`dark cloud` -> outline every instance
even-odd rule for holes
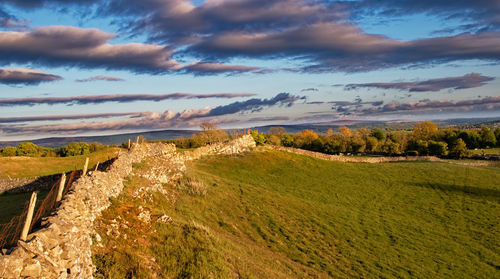
[[[47,104],[51,105],[58,104],[77,104],[81,105],[90,104],[97,104],[109,102],[117,102],[121,103],[141,101],[154,101],[156,102],[164,100],[189,99],[225,98],[227,99],[231,98],[248,97],[254,96],[256,94],[244,93],[224,93],[202,94],[178,93],[174,93],[170,94],[155,95],[151,94],[124,94],[102,95],[77,96],[71,97],[46,97],[38,98],[32,97],[24,98],[0,99],[0,106],[31,106],[41,104]]]
[[[2,0],[1,4],[14,6],[18,8],[30,9],[37,8],[46,7],[50,6],[61,7],[61,5],[76,5],[84,7],[84,6],[101,1],[102,0]]]
[[[67,120],[84,119],[107,118],[125,116],[133,116],[139,113],[101,113],[99,114],[84,114],[62,115],[35,116],[17,117],[12,117],[0,118],[0,123],[28,122],[39,121],[46,121]]]
[[[43,82],[51,82],[63,79],[59,75],[48,74],[37,70],[21,68],[5,68],[0,70],[0,83],[10,85],[37,85]]]
[[[317,92],[320,90],[316,88],[304,88],[306,89],[302,89],[301,92]]]
[[[237,120],[225,120],[218,117],[247,111],[252,112],[260,111],[264,108],[279,105],[291,106],[298,100],[304,99],[304,97],[294,96],[287,93],[281,93],[270,99],[252,99],[245,102],[237,102],[213,108],[190,109],[179,112],[175,112],[168,110],[162,113],[154,112],[131,113],[128,119],[116,121],[70,123],[38,126],[14,125],[0,125],[0,129],[7,133],[81,133],[91,131],[112,131],[127,129],[156,129],[176,127],[187,127],[198,126],[203,122],[207,122],[218,123]]]
[[[262,110],[265,107],[279,105],[291,106],[298,100],[303,100],[307,99],[303,96],[295,96],[288,93],[278,93],[275,97],[268,99],[258,99],[256,98],[241,102],[236,102],[226,105],[216,107],[209,112],[209,116],[216,116],[235,113],[240,112],[249,111],[254,112]]]
[[[313,102],[308,102],[305,104],[309,104],[318,105],[323,104],[326,102],[322,101],[311,101]]]
[[[403,90],[411,92],[418,92],[439,91],[443,89],[466,89],[484,86],[489,81],[495,80],[494,78],[475,73],[471,73],[463,76],[433,79],[421,81],[409,82],[386,82],[355,84],[349,84],[345,86],[345,90],[351,90],[361,88],[369,88],[392,89]]]
[[[84,82],[101,81],[124,81],[124,79],[116,77],[106,76],[98,75],[100,76],[89,77],[91,78],[80,79],[74,80],[77,82]]]

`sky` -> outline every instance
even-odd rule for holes
[[[209,122],[224,128],[242,128],[254,126],[317,123],[344,120],[414,121],[457,118],[500,117],[500,1],[496,0],[370,0],[346,1],[320,0],[120,0],[5,0],[0,2],[0,140],[24,140],[57,136],[100,135],[168,129],[197,129],[202,122]]]

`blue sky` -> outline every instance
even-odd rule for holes
[[[227,127],[245,127],[268,124],[314,123],[348,119],[386,120],[418,120],[471,117],[500,117],[500,18],[500,5],[492,1],[397,1],[393,0],[371,1],[244,0],[170,1],[91,0],[79,1],[45,0],[3,1],[0,7],[0,140],[31,139],[50,136],[91,135],[166,129],[195,129],[204,121]]]

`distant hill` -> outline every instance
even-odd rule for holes
[[[71,142],[97,142],[108,145],[113,144],[119,145],[129,139],[134,139],[141,134],[148,140],[161,140],[178,138],[183,137],[190,137],[197,130],[163,130],[159,131],[142,132],[112,135],[76,137],[55,137],[32,140],[27,140],[40,146],[49,147],[59,147],[67,144]],[[268,132],[271,127],[284,127],[288,133],[296,133],[306,129],[311,129],[318,133],[325,133],[330,128],[337,128],[341,126],[347,126],[353,129],[365,128],[370,129],[376,128],[389,130],[406,129],[411,129],[417,121],[378,121],[356,120],[334,120],[336,121],[288,125],[271,125],[252,127],[252,129],[256,129],[260,132]],[[494,126],[500,126],[500,117],[495,118],[475,118],[432,120],[442,127],[473,128],[483,125]],[[9,146],[17,146],[21,141],[0,141],[0,149]]]
[[[412,129],[415,124],[421,121],[409,121],[405,120],[397,121],[379,121],[357,120],[334,120],[336,121],[323,122],[306,124],[286,125],[271,125],[252,127],[260,132],[267,133],[271,127],[284,127],[288,133],[296,133],[306,129],[310,129],[318,133],[326,133],[327,130],[331,128],[335,129],[341,126],[347,126],[352,129],[356,129],[363,128],[372,129],[376,128],[389,130],[408,129]],[[453,119],[431,120],[436,123],[441,127],[472,128],[477,127],[478,129],[482,125],[493,126],[497,127],[500,126],[500,117],[496,118],[476,118],[472,119],[468,118],[458,119]]]

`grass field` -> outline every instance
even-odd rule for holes
[[[489,155],[487,154],[496,155],[500,155],[500,148],[490,148],[486,149],[480,149],[470,150],[471,154],[478,155],[484,155],[482,154]]]
[[[70,171],[76,169],[82,169],[84,165],[86,157],[89,157],[89,168],[90,168],[99,162],[103,162],[116,156],[119,149],[117,148],[108,148],[103,150],[85,155],[66,157],[0,157],[0,179],[10,178],[31,177],[50,175]]]
[[[95,250],[94,260],[98,268],[97,277],[108,278],[152,278],[153,273],[168,278],[380,278],[500,278],[500,172],[496,169],[459,166],[445,163],[415,162],[372,164],[330,162],[277,151],[249,153],[243,156],[218,156],[191,162],[186,176],[200,180],[197,185],[205,185],[207,191],[194,191],[172,185],[166,186],[175,197],[167,199],[158,194],[152,203],[130,199],[130,194],[135,187],[148,182],[136,176],[130,178],[125,191],[104,214],[104,222],[112,227],[113,219],[127,220],[128,228],[121,232],[128,234],[128,240],[118,237],[107,237],[101,228],[104,246]],[[154,215],[165,214],[172,217],[173,223],[140,225],[135,208],[139,205],[151,209]]]

